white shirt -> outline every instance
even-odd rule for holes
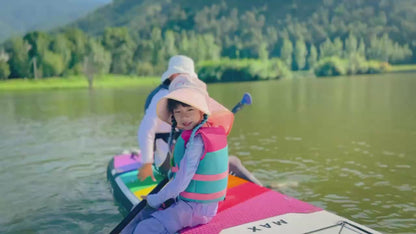
[[[163,140],[159,138],[156,144],[156,152],[154,152],[154,141],[156,133],[163,133],[170,132],[171,128],[170,125],[164,122],[157,117],[156,108],[158,101],[163,97],[168,94],[168,90],[164,89],[160,89],[153,97],[149,105],[139,126],[138,131],[138,142],[142,157],[143,163],[154,163],[154,157],[156,157],[157,164],[161,164],[164,160],[168,151],[168,147],[166,143],[162,142]]]

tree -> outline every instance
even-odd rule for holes
[[[356,52],[354,53],[349,54],[348,60],[347,73],[352,75],[355,74],[363,74],[367,73],[368,68],[367,67],[367,62],[365,58],[358,53]]]
[[[344,57],[347,58],[352,54],[355,54],[357,52],[358,48],[358,43],[357,39],[354,35],[350,34],[349,35],[347,39],[346,37],[345,44]]]
[[[42,68],[42,66],[44,55],[48,50],[49,44],[49,39],[50,41],[49,35],[43,32],[38,31],[34,31],[29,33],[28,33],[24,36],[24,40],[27,41],[30,46],[29,53],[29,60],[31,61],[32,69],[33,74],[35,79],[41,77],[42,75],[42,69],[39,70],[37,69]]]
[[[310,50],[308,60],[308,67],[309,69],[313,69],[316,64],[318,60],[318,53],[316,47],[312,44],[310,48]]]
[[[166,55],[166,51],[163,46],[163,43],[162,32],[160,28],[154,28],[151,34],[151,38],[149,42],[152,49],[151,62],[151,63],[154,67],[156,72],[163,72],[166,66],[167,62],[165,58],[167,57]]]
[[[4,61],[0,61],[0,79],[6,79],[8,78],[10,74],[10,70],[9,65],[8,63]]]
[[[243,47],[240,52],[240,58],[260,58],[260,50],[263,54],[265,45],[262,45],[262,43],[266,43],[266,40],[264,40],[262,31],[264,26],[265,20],[265,16],[254,11],[246,11],[240,18],[240,25],[244,25],[244,27],[240,27],[239,34],[240,39],[241,37],[242,47]],[[267,43],[266,46],[267,49]]]
[[[165,39],[163,40],[164,44],[163,45],[166,52],[166,56],[165,59],[169,59],[172,55],[173,56],[177,54],[177,49],[175,45],[175,39],[174,32],[170,30],[167,30],[165,34]]]
[[[390,56],[390,61],[393,63],[399,62],[403,61],[412,56],[412,51],[409,47],[408,44],[401,46],[396,42],[395,42],[393,47],[393,51],[391,55]]]
[[[9,78],[25,78],[30,76],[30,64],[29,59],[28,52],[30,45],[21,38],[17,37],[18,38],[13,38],[5,43],[5,47],[6,51],[9,55],[9,59],[8,62],[10,70]]]
[[[266,45],[268,45],[268,51],[272,51],[272,48],[274,48],[278,40],[278,33],[276,28],[274,27],[267,27],[266,32],[266,34],[264,38],[266,42]]]
[[[280,54],[281,59],[290,69],[292,66],[292,59],[293,47],[292,42],[288,39],[283,39],[283,43]]]
[[[183,33],[181,35],[181,40],[179,43],[179,52],[188,56],[192,58],[196,61],[211,60],[216,60],[220,58],[221,52],[221,47],[216,44],[214,36],[211,34],[196,35],[196,34],[191,32],[187,35]]]
[[[300,39],[296,41],[294,55],[295,63],[298,70],[302,70],[304,69],[306,64],[307,50],[305,42],[301,39]]]
[[[366,55],[366,46],[363,39],[361,38],[359,41],[359,46],[358,44],[357,52],[361,57],[365,57]]]
[[[74,28],[68,28],[64,33],[65,37],[67,38],[69,42],[69,46],[71,53],[71,58],[70,60],[68,69],[69,69],[74,73],[79,75],[82,71],[82,64],[84,59],[86,48],[86,46],[88,39],[84,32],[78,29]]]
[[[189,37],[187,32],[184,30],[182,30],[179,36],[178,43],[178,53],[181,54],[187,55],[191,57],[192,57],[191,54],[192,49],[191,46],[191,41]]]
[[[98,74],[104,74],[109,72],[111,64],[111,54],[107,51],[105,49],[96,39],[89,39],[86,49],[86,56],[84,57],[83,68],[84,74],[86,75],[90,90],[93,88],[94,75]]]
[[[103,46],[106,50],[111,52],[112,62],[110,70],[111,73],[122,74],[127,74],[133,72],[133,57],[136,46],[131,37],[126,27],[120,28],[107,28],[104,33],[102,41]]]
[[[9,77],[10,73],[10,68],[8,63],[7,62],[9,59],[9,55],[3,50],[5,49],[0,49],[0,79],[7,79]]]
[[[138,43],[134,56],[133,61],[134,59],[136,66],[135,71],[137,74],[142,76],[151,75],[155,74],[152,63],[150,62],[152,61],[153,49],[151,41],[147,40],[140,40]]]
[[[267,43],[263,42],[259,44],[258,53],[258,58],[261,60],[267,60],[269,57],[269,53],[267,49]]]
[[[333,56],[337,57],[341,57],[341,56],[343,52],[343,44],[340,38],[336,38],[333,43],[328,37],[325,42],[320,45],[320,60],[327,57],[333,57]]]
[[[215,40],[213,35],[210,34],[200,35],[200,39],[204,45],[205,50],[204,54],[206,55],[203,57],[199,58],[201,62],[201,60],[218,60],[220,57],[221,50],[220,46],[215,43]]]
[[[135,61],[142,62],[146,62],[151,63],[153,54],[153,45],[151,41],[149,40],[140,40],[137,45],[136,50],[134,54],[133,60]]]
[[[59,54],[62,58],[62,59],[64,66],[64,70],[67,70],[69,67],[71,59],[71,55],[70,42],[66,37],[64,34],[56,34],[51,40],[50,46],[50,50],[54,53]]]
[[[41,66],[41,67],[44,77],[61,76],[65,68],[64,60],[62,56],[62,55],[50,51],[46,51],[43,55],[43,60]]]
[[[389,56],[392,52],[393,48],[393,44],[387,34],[385,34],[380,38],[376,37],[378,36],[373,36],[370,40],[370,45],[367,51],[367,55],[370,60],[375,60],[388,62],[389,58]]]
[[[393,41],[389,38],[388,34],[384,33],[382,37],[379,38],[375,36],[372,37],[370,41],[370,45],[367,51],[367,55],[369,59],[387,62],[399,62],[408,58],[412,55],[412,51],[410,50],[408,45],[406,44],[402,46],[397,43]]]

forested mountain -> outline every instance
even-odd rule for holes
[[[33,30],[44,30],[63,25],[71,22],[102,5],[111,2],[111,0],[0,0],[0,42],[9,37],[15,35],[20,35],[23,33]]]
[[[159,27],[163,32],[170,30],[175,32],[192,31],[198,34],[210,33],[214,35],[216,41],[226,46],[227,52],[231,46],[244,47],[253,43],[252,47],[261,46],[261,42],[265,42],[272,55],[278,53],[272,49],[279,38],[288,38],[293,42],[299,39],[303,40],[308,44],[319,45],[328,38],[332,40],[338,37],[343,40],[351,34],[364,40],[368,44],[372,37],[386,34],[394,41],[402,45],[407,44],[411,47],[414,55],[416,44],[416,0],[273,0],[175,0],[115,0],[113,3],[78,21],[74,25],[89,33],[96,34],[103,33],[106,27],[117,27],[126,26],[135,38],[145,38],[151,35],[152,28]]]
[[[13,38],[0,45],[0,78],[63,76],[82,73],[89,63],[91,72],[143,75],[159,75],[163,71],[170,56],[180,53],[192,57],[200,67],[199,75],[213,81],[243,79],[273,79],[284,76],[289,70],[313,70],[319,76],[382,72],[388,68],[390,64],[416,63],[416,0],[208,0],[116,0],[64,27],[58,28],[49,33],[40,31],[30,32],[21,38]]]

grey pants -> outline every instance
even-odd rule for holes
[[[253,174],[246,169],[242,164],[240,159],[238,157],[230,155],[229,158],[229,170],[230,174],[234,175],[241,178],[252,182],[258,185],[263,186],[261,182],[256,178],[255,178]]]

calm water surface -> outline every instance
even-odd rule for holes
[[[408,73],[331,79],[299,79],[246,83],[210,84],[209,89],[212,96],[230,108],[238,101],[244,92],[251,92],[255,104],[245,107],[237,116],[229,141],[231,153],[240,157],[245,165],[265,184],[271,185],[277,190],[368,226],[386,233],[413,233],[416,227],[416,73]],[[76,90],[64,90],[0,92],[0,233],[108,233],[122,218],[112,197],[105,173],[108,161],[115,154],[136,146],[136,130],[143,113],[143,104],[150,88],[133,87],[124,89]]]

